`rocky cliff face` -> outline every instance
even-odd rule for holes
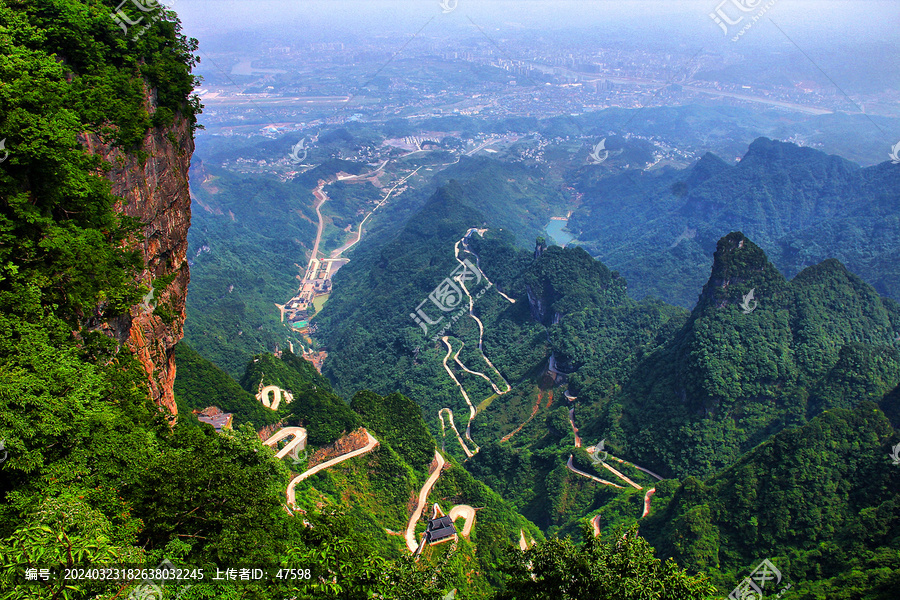
[[[137,280],[151,290],[142,303],[131,307],[129,314],[115,319],[105,325],[104,330],[129,348],[142,364],[147,374],[150,393],[154,401],[173,415],[177,414],[173,389],[175,375],[174,346],[182,337],[189,272],[186,256],[188,231],[190,224],[190,199],[188,174],[194,144],[191,126],[186,120],[177,118],[171,126],[150,129],[140,149],[149,155],[145,160],[103,143],[93,134],[83,135],[80,141],[92,153],[99,155],[113,167],[107,175],[112,182],[112,192],[124,199],[117,208],[125,215],[136,218],[145,224],[143,231],[144,239],[139,242],[146,266]],[[147,108],[152,112],[155,108],[152,97]]]

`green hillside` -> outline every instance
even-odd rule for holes
[[[690,569],[710,573],[723,590],[765,557],[774,562],[792,584],[790,598],[893,599],[900,588],[900,523],[896,496],[900,474],[889,458],[889,442],[897,440],[896,433],[873,403],[863,401],[855,409],[831,409],[803,426],[785,430],[746,454],[734,465],[704,482],[691,477],[653,502],[659,507],[640,529],[663,557],[671,556]]]
[[[738,459],[742,453],[788,425],[799,425],[828,408],[850,408],[862,400],[878,401],[900,381],[900,358],[895,340],[900,321],[897,303],[879,297],[875,291],[833,259],[806,270],[789,282],[767,260],[761,249],[738,232],[720,240],[711,276],[688,322],[664,346],[645,359],[628,383],[604,405],[602,416],[589,430],[606,436],[637,460],[666,474],[707,476]],[[754,289],[749,315],[742,307],[744,296]]]
[[[176,347],[176,359],[178,372],[175,385],[175,392],[179,410],[179,418],[192,423],[196,418],[191,414],[191,410],[202,410],[211,406],[216,406],[224,412],[233,414],[233,425],[238,426],[245,423],[252,424],[258,428],[278,421],[277,413],[266,409],[253,394],[247,392],[225,372],[201,356],[186,343],[181,341]]]
[[[762,247],[780,271],[790,278],[825,259],[836,258],[884,295],[900,300],[898,283],[896,193],[900,172],[889,163],[863,168],[842,158],[792,144],[760,138],[752,142],[738,164],[731,166],[709,152],[687,171],[667,169],[646,173],[628,172],[600,178],[592,171],[582,172],[574,186],[584,195],[584,202],[572,215],[568,227],[594,256],[623,273],[631,285],[631,292],[637,299],[651,295],[685,307],[694,306],[711,264],[708,257],[715,249],[716,240],[731,231],[740,230]]]

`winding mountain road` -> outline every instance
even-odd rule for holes
[[[285,427],[275,433],[262,444],[273,447],[281,440],[291,435],[296,436],[286,446],[276,453],[276,458],[281,459],[293,452],[293,456],[297,456],[295,450],[301,450],[305,447],[307,439],[307,433],[306,429],[299,427]]]
[[[585,472],[577,469],[573,465],[573,455],[570,454],[569,458],[566,465],[569,470],[577,474],[602,484],[614,487],[621,489],[624,489],[624,487],[603,479],[596,477]]]
[[[375,211],[383,206],[391,196],[396,188],[403,184],[410,178],[418,172],[422,167],[420,166],[402,179],[389,190],[385,196],[364,218],[359,225],[357,234],[355,239],[343,245],[335,250],[331,252],[331,258],[340,258],[341,254],[349,249],[360,241],[363,234],[363,226],[368,219],[373,215]]]
[[[479,255],[468,247],[468,240],[472,232],[477,232],[481,235],[484,230],[480,230],[477,228],[470,228],[462,239],[461,241],[466,252],[468,252],[476,257],[476,266],[490,286],[494,287],[500,295],[511,303],[515,304],[515,299],[511,298],[499,290],[484,273],[481,268]],[[457,251],[457,261],[458,257],[458,248]]]
[[[636,489],[641,490],[644,488],[633,481],[617,470],[604,462],[601,462],[601,466],[602,466]]]
[[[317,257],[322,234],[324,227],[324,218],[320,209],[328,199],[328,195],[324,193],[325,180],[319,180],[318,185],[312,192],[318,201],[315,208],[318,218],[317,234],[315,240],[313,249],[311,253],[311,259],[308,267],[307,274],[309,270],[313,266],[313,262]]]
[[[646,492],[644,499],[644,508],[641,517],[642,518],[646,517],[649,514],[650,510],[652,496],[655,494],[655,488],[652,488]]]
[[[479,328],[478,350],[480,355],[502,384],[504,390],[494,382],[494,379],[484,373],[470,369],[460,360],[459,356],[465,344],[464,341],[454,355],[452,346],[447,335],[441,338],[448,350],[442,362],[444,368],[459,390],[469,409],[469,417],[465,433],[465,438],[475,446],[474,453],[470,451],[456,430],[453,420],[453,412],[448,408],[444,408],[439,411],[439,418],[444,429],[443,412],[447,412],[452,426],[467,457],[471,458],[480,449],[471,436],[471,424],[476,415],[477,411],[464,387],[447,364],[448,359],[452,356],[454,360],[464,372],[483,378],[491,387],[496,395],[502,395],[509,392],[513,389],[496,367],[484,353],[483,348],[484,324],[474,312],[474,299],[466,286],[465,282],[461,276],[458,282],[468,299],[469,305],[468,316],[474,319]],[[454,244],[454,257],[459,264],[465,268],[466,264],[460,257],[460,243],[465,251],[471,253],[476,259],[476,266],[479,272],[479,282],[481,277],[487,281],[488,285],[482,292],[494,286],[481,270],[480,265],[480,257],[468,248],[468,238],[474,232],[484,232],[476,228],[470,228],[463,237]],[[503,295],[510,303],[515,301]]]
[[[288,391],[274,385],[263,387],[257,395],[257,400],[261,401],[263,405],[272,410],[277,411],[283,398],[287,404],[293,401],[293,395]],[[272,392],[273,400],[270,401],[269,392]]]
[[[573,432],[575,440],[575,447],[580,448],[582,444],[582,440],[578,434],[578,429],[574,423],[574,405],[569,410],[569,418],[570,422]]]
[[[372,451],[379,443],[367,430],[368,442],[366,446],[358,450],[352,451],[320,464],[295,477],[288,485],[286,493],[288,506],[296,506],[294,488],[298,483],[323,470],[355,457]]]
[[[650,475],[655,478],[659,481],[662,481],[664,478],[653,472],[649,470],[639,466],[635,464],[613,456],[608,454],[608,459],[614,460],[622,464],[629,465],[641,471]]]
[[[591,523],[593,530],[594,537],[600,536],[600,519],[601,515],[599,514],[591,519]]]
[[[455,433],[458,440],[467,458],[471,458],[475,454],[469,450],[462,437],[455,426],[453,418],[453,413],[451,409],[445,407],[440,410],[438,414],[442,427],[442,435],[445,431],[445,426],[443,417],[443,413],[446,412],[448,416],[451,427]]]
[[[408,548],[411,552],[415,553],[419,545],[415,542],[415,526],[421,516],[425,506],[429,493],[439,477],[445,464],[445,461],[439,451],[435,450],[435,459],[438,464],[436,469],[429,477],[421,489],[417,501],[417,505],[410,518],[405,533],[405,540]]]
[[[465,344],[464,341],[454,356],[454,361],[466,372],[480,377],[487,381],[497,395],[501,395],[506,392],[501,392],[494,382],[488,376],[481,372],[470,370],[459,360],[459,355]]]
[[[530,546],[534,545],[534,540],[532,540],[530,545],[526,539],[525,534],[523,529],[520,529],[519,547],[523,552],[529,548]]]
[[[450,519],[455,522],[458,518],[465,518],[465,523],[461,533],[464,537],[468,537],[474,524],[476,512],[474,508],[468,505],[456,505],[451,508],[449,515]]]
[[[471,437],[471,423],[474,419],[476,415],[476,410],[464,388],[448,366],[447,361],[453,350],[452,346],[448,340],[448,336],[443,336],[442,340],[447,347],[448,351],[443,360],[443,365],[445,369],[457,386],[469,408],[470,413],[465,436],[475,447],[475,453],[480,449]]]

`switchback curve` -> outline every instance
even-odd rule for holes
[[[405,533],[405,540],[408,548],[411,552],[415,553],[419,545],[415,542],[415,526],[422,514],[429,493],[439,477],[445,464],[445,460],[437,449],[435,452],[435,459],[437,462],[437,468],[430,475],[421,489],[417,501],[417,505],[410,518]]]
[[[287,497],[287,502],[289,506],[296,506],[294,488],[298,483],[322,470],[326,469],[349,459],[370,452],[380,443],[367,431],[368,442],[366,446],[360,449],[342,455],[318,465],[297,476],[288,484],[286,493]]]

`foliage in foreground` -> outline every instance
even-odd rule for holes
[[[537,544],[523,553],[513,552],[506,570],[509,575],[506,591],[496,596],[497,600],[542,600],[550,598],[561,600],[584,600],[601,598],[605,600],[702,600],[717,591],[704,577],[689,575],[671,559],[663,562],[656,558],[652,547],[638,535],[636,526],[608,541],[592,535],[586,525],[583,531],[583,544],[579,547],[570,540],[553,539]]]

